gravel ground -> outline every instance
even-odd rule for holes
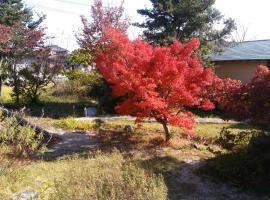
[[[98,116],[96,117],[89,117],[75,118],[78,120],[94,120],[98,119],[106,121],[107,120],[119,120],[124,119],[129,120],[133,120],[137,119],[135,117],[127,116]],[[220,118],[198,118],[198,117],[195,119],[197,123],[211,123],[220,124],[229,123],[233,124],[242,123],[244,122],[240,122],[232,120],[224,120]],[[155,121],[155,119],[147,119],[144,121]]]

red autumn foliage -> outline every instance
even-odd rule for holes
[[[228,106],[230,108],[233,101],[233,95],[240,89],[242,85],[241,81],[237,80],[229,79],[231,78],[226,79],[222,79],[216,76],[215,76],[213,80],[212,85],[208,86],[204,92],[205,92],[205,96],[207,96],[216,106],[217,107],[222,110],[226,110]]]
[[[229,114],[239,119],[249,119],[256,122],[261,123],[270,123],[270,71],[268,67],[264,66],[258,66],[257,71],[256,69],[255,75],[251,82],[246,84],[243,84],[241,88],[233,94],[233,102],[231,106],[227,108],[227,113],[231,113]]]
[[[129,20],[124,15],[124,11],[123,0],[120,5],[121,6],[117,6],[111,7],[113,6],[105,7],[103,5],[102,0],[95,0],[91,8],[91,12],[90,14],[91,20],[89,21],[85,16],[81,16],[81,20],[83,25],[82,33],[78,34],[77,37],[78,42],[81,48],[87,49],[94,53],[101,47],[104,30],[108,27],[112,27],[122,32],[122,33],[126,33],[129,26]]]
[[[127,36],[114,29],[108,29],[105,33],[107,44],[99,53],[96,60],[98,69],[111,86],[113,91],[113,95],[117,97],[122,97],[122,102],[117,105],[116,110],[118,113],[136,116],[138,122],[145,118],[154,118],[163,125],[166,135],[166,141],[170,140],[170,133],[167,125],[169,124],[178,126],[185,130],[185,132],[189,134],[194,126],[195,122],[192,113],[186,111],[186,107],[192,107],[196,106],[205,109],[212,109],[213,105],[208,98],[202,98],[202,90],[212,82],[213,74],[210,69],[203,69],[199,59],[195,52],[199,45],[198,39],[193,39],[186,44],[182,44],[178,41],[168,47],[154,47],[140,39],[134,41],[130,41]]]
[[[243,84],[238,80],[226,79],[221,79],[217,77],[214,78],[213,85],[207,88],[205,94],[215,103],[217,107],[224,111],[226,115],[225,117],[238,119],[239,120],[244,120],[248,119],[256,122],[263,123],[269,123],[270,121],[270,68],[263,66],[258,66],[253,79],[249,83]]]
[[[9,41],[10,41],[11,37],[11,27],[1,24],[0,25],[0,34],[1,32],[0,39],[0,51],[4,51],[3,46],[4,48]]]
[[[31,29],[23,26],[22,24],[18,23],[17,23],[12,26],[8,26],[0,24],[0,53],[5,54],[9,57],[17,57],[29,56],[36,48],[41,46],[43,45],[44,29],[42,28]]]

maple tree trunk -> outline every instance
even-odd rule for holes
[[[168,123],[163,122],[162,124],[165,132],[166,139],[166,143],[168,143],[171,138],[171,133],[169,128],[167,124]]]

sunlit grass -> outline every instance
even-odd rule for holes
[[[2,200],[9,199],[15,194],[26,190],[30,188],[39,193],[39,199],[51,199],[55,200],[72,199],[76,200],[83,199],[136,199],[140,200],[149,199],[154,199],[161,200],[166,199],[167,194],[167,190],[162,176],[147,172],[135,164],[132,164],[129,160],[125,160],[121,154],[115,151],[111,154],[102,154],[100,153],[84,158],[77,156],[70,157],[52,162],[48,162],[40,161],[31,163],[26,166],[18,166],[10,173],[0,176],[0,195]]]
[[[110,131],[123,132],[126,125],[131,125],[134,129],[134,134],[141,135],[149,134],[153,134],[162,135],[164,131],[162,125],[156,122],[144,122],[140,124],[135,124],[135,121],[131,119],[121,119],[107,120],[98,127],[94,120],[83,120],[71,118],[65,118],[67,119],[62,119],[54,121],[53,126],[58,127],[65,129],[80,130],[88,130],[90,131],[96,129],[101,129],[104,131]],[[224,123],[219,124],[209,123],[198,123],[195,127],[193,131],[195,136],[203,138],[213,138],[218,137],[220,133],[223,128],[229,128],[229,130],[236,134],[242,131],[258,130],[257,128],[247,124],[243,124],[239,123],[240,124]],[[176,136],[184,134],[183,130],[177,127],[170,126],[171,131],[174,136]]]
[[[11,94],[12,96],[12,87],[4,86],[3,85],[2,92],[2,96],[0,98],[0,103],[12,103],[13,101]]]

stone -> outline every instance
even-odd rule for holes
[[[25,191],[21,193],[18,194],[11,199],[13,200],[37,200],[38,198],[38,193],[32,190],[29,190]]]
[[[84,109],[85,115],[85,117],[92,117],[96,116],[97,112],[97,109],[94,107],[89,107]]]
[[[93,120],[95,124],[95,128],[99,129],[105,122],[104,120],[100,119],[97,119]]]
[[[199,149],[197,145],[195,144],[190,144],[191,149],[192,148]]]
[[[133,134],[134,132],[134,130],[132,126],[131,125],[127,125],[124,127],[124,131],[129,134]]]

